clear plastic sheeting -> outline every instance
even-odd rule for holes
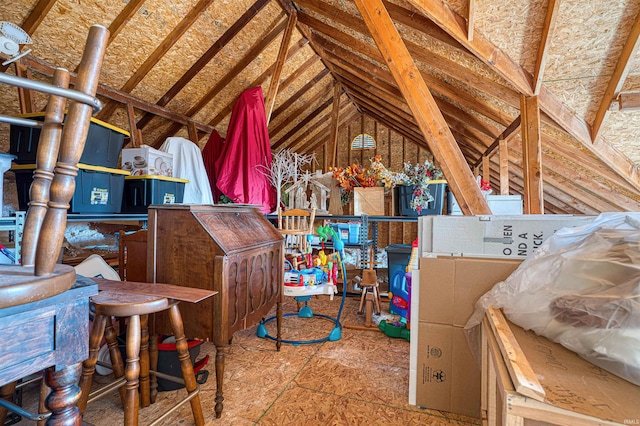
[[[465,327],[472,349],[477,350],[479,326],[487,306],[501,307],[509,320],[527,330],[531,330],[577,353],[587,360],[635,384],[640,386],[640,213],[603,213],[585,226],[560,229],[519,266],[506,280],[498,283],[477,302],[475,311]]]

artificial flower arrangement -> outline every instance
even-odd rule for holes
[[[410,207],[420,213],[433,199],[427,187],[432,180],[442,179],[443,173],[434,163],[428,160],[421,164],[404,163],[402,172],[394,172],[387,169],[382,162],[380,155],[376,155],[371,161],[371,168],[366,168],[356,163],[344,168],[330,168],[334,177],[338,182],[342,190],[342,200],[343,204],[349,203],[354,187],[371,187],[378,186],[391,189],[398,185],[413,186],[413,194]]]
[[[404,163],[403,170],[393,175],[394,185],[407,185],[413,187],[413,191],[410,206],[415,211],[420,214],[423,208],[428,208],[428,204],[434,199],[429,190],[428,187],[432,180],[443,179],[443,174],[440,168],[436,167],[434,163],[426,159],[425,162],[421,164]]]

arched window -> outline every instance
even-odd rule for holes
[[[375,140],[371,135],[363,133],[358,135],[352,140],[351,147],[352,150],[367,149],[376,149],[376,144]]]

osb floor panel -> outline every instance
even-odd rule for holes
[[[348,328],[349,325],[364,326],[364,315],[357,313],[359,299],[348,296],[342,314],[342,338],[338,341],[296,345],[284,343],[280,352],[275,351],[275,341],[256,337],[256,326],[235,334],[225,361],[224,408],[221,419],[215,419],[215,347],[208,343],[202,344],[199,359],[208,354],[212,357],[206,368],[210,373],[209,379],[201,388],[201,398],[207,425],[278,425],[472,425],[479,424],[478,420],[440,411],[422,409],[408,404],[409,370],[409,343],[403,339],[389,338],[380,332]],[[283,319],[283,338],[291,340],[312,340],[325,338],[334,326],[333,321],[319,317],[306,319],[291,315]],[[123,425],[123,415],[118,394],[114,393],[89,405],[84,417],[85,423],[97,426]],[[140,425],[147,425],[184,394],[183,390],[160,392],[156,404],[140,410]],[[337,296],[332,302],[327,298],[313,299],[308,303],[315,313],[336,317],[341,298]],[[193,420],[188,403],[161,423],[165,425],[192,425]],[[34,404],[37,389],[26,388],[23,405],[27,407]],[[295,313],[295,304],[291,298],[285,298],[284,313]],[[275,319],[266,325],[270,335],[275,336]],[[103,382],[110,380],[109,376],[95,376],[95,381]],[[388,303],[383,303],[382,308],[388,312]],[[20,424],[34,424],[23,420]]]

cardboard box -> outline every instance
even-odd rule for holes
[[[122,149],[121,168],[130,172],[130,174],[135,176],[150,175],[173,177],[173,154],[157,150],[148,146],[143,145],[139,148]]]
[[[521,259],[501,259],[458,257],[442,257],[438,258],[421,258],[419,264],[418,285],[412,285],[411,339],[412,349],[410,353],[410,404],[480,418],[481,380],[480,368],[474,360],[466,340],[463,327],[472,313],[477,300],[498,282],[507,278],[521,263]]]
[[[358,216],[363,214],[377,216],[385,216],[385,207],[384,188],[380,187],[356,187],[354,190],[354,215]]]
[[[423,216],[418,219],[419,250],[422,256],[448,255],[459,256],[480,256],[506,258],[524,258],[528,256],[548,238],[561,228],[583,225],[593,220],[593,216],[563,215],[532,215],[510,216],[477,215],[479,216]]]

